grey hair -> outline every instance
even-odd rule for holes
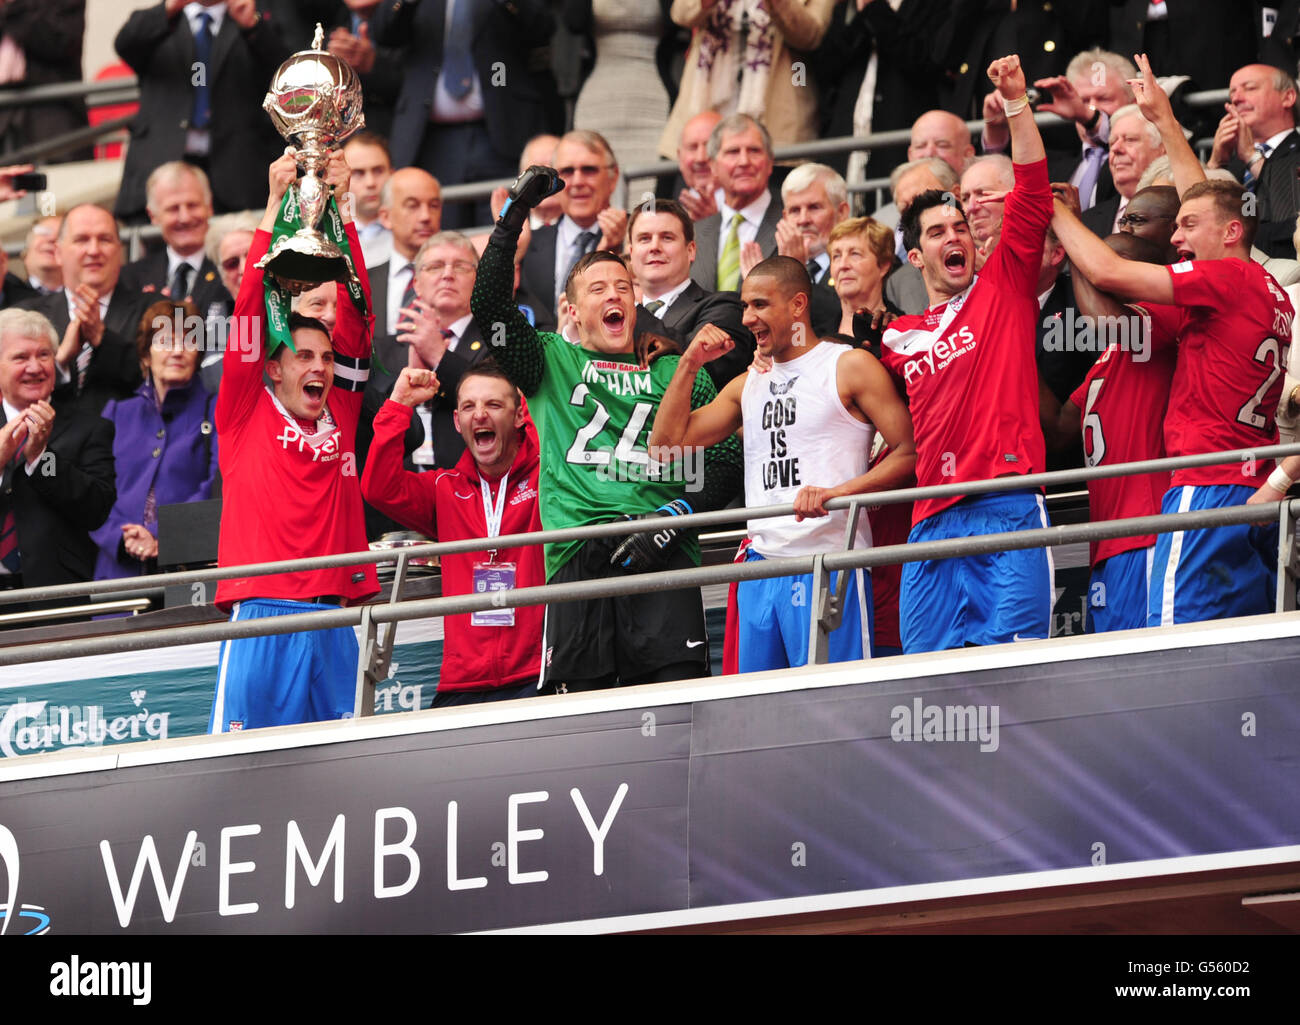
[[[48,342],[52,352],[57,350],[59,338],[55,329],[49,320],[38,311],[15,308],[8,308],[0,312],[0,349],[7,337],[11,335],[32,340]]]
[[[1130,60],[1117,53],[1094,47],[1078,54],[1071,59],[1066,69],[1066,77],[1071,80],[1088,78],[1098,64],[1102,65],[1119,78],[1126,96],[1133,97],[1133,92],[1127,81],[1139,77],[1135,66]]]
[[[916,160],[907,162],[896,167],[890,176],[890,182],[891,194],[896,194],[898,184],[904,176],[912,171],[922,167],[929,167],[938,179],[944,189],[951,190],[958,187],[959,178],[953,167],[940,157],[925,157]]]
[[[721,150],[723,137],[727,135],[740,134],[752,127],[758,129],[766,154],[770,159],[773,155],[773,147],[770,134],[764,125],[749,115],[737,113],[722,119],[711,131],[707,145],[707,153],[710,160],[715,159]]]
[[[423,243],[415,255],[413,262],[417,270],[421,268],[424,254],[433,248],[446,245],[454,246],[463,250],[467,253],[472,263],[477,266],[479,258],[478,251],[467,236],[458,231],[450,230],[444,230],[436,233]]]
[[[215,264],[219,262],[220,247],[226,236],[236,231],[247,231],[255,234],[261,217],[254,211],[240,211],[215,217],[210,220],[204,246],[206,256]]]
[[[1153,146],[1163,149],[1163,144],[1158,127],[1153,123],[1146,119],[1137,105],[1133,103],[1118,108],[1110,117],[1111,132],[1113,137],[1114,126],[1116,122],[1123,118],[1132,117],[1139,119],[1144,126]]]
[[[843,177],[836,171],[827,165],[818,163],[806,163],[797,166],[789,172],[781,188],[781,196],[784,204],[792,193],[803,191],[818,183],[822,185],[831,206],[838,207],[848,200],[847,186]]]
[[[1015,184],[1014,164],[1010,158],[1003,154],[987,154],[974,158],[968,165],[963,175],[980,164],[992,164],[998,168],[1001,181],[1009,188],[1013,188]]]
[[[201,168],[183,161],[171,161],[160,165],[151,172],[146,182],[147,209],[154,211],[154,192],[163,183],[172,183],[188,176],[197,181],[209,208],[211,208],[213,200],[209,179]]]

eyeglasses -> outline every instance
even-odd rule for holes
[[[457,260],[449,264],[444,261],[425,263],[421,268],[421,273],[426,273],[436,276],[441,276],[449,265],[455,274],[464,275],[475,273],[476,264],[463,260]]]
[[[245,256],[230,257],[222,261],[220,267],[227,272],[233,272],[237,271],[246,258]]]
[[[1138,227],[1149,223],[1153,220],[1173,220],[1175,215],[1169,214],[1144,215],[1140,214],[1126,213],[1118,219],[1118,225],[1122,228],[1127,226]]]
[[[561,178],[569,178],[579,172],[586,177],[593,177],[603,172],[608,169],[610,165],[597,165],[585,164],[587,165],[569,166],[556,169]]]

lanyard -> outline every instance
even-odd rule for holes
[[[480,478],[480,481],[488,538],[494,538],[500,535],[501,524],[503,516],[508,482],[508,472],[501,477],[497,498],[494,506],[491,496],[491,490],[486,480]],[[495,559],[496,549],[492,549],[489,555],[490,561]]]

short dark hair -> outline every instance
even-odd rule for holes
[[[1243,225],[1243,242],[1248,250],[1253,244],[1259,225],[1258,214],[1245,214],[1245,197],[1248,191],[1237,182],[1218,179],[1212,179],[1195,183],[1184,192],[1182,198],[1183,205],[1191,200],[1207,196],[1211,198],[1221,219],[1225,222],[1236,220]]]
[[[778,255],[769,258],[759,263],[752,269],[747,277],[766,276],[776,279],[790,296],[800,292],[811,299],[812,283],[806,266],[794,258]]]
[[[291,312],[289,322],[289,332],[291,337],[295,335],[301,330],[315,330],[325,335],[332,345],[332,337],[330,331],[323,322],[318,319],[302,315],[296,312]],[[280,346],[271,358],[280,359],[288,346]]]
[[[577,276],[584,273],[592,266],[601,262],[615,262],[627,270],[627,265],[621,256],[608,250],[596,250],[582,256],[576,261],[565,282],[565,295],[570,303],[576,303],[576,288],[574,283]]]
[[[633,207],[629,221],[627,233],[630,244],[635,223],[639,216],[652,214],[667,213],[678,219],[682,226],[684,241],[689,244],[694,241],[695,233],[692,219],[681,203],[675,200],[654,198]]]
[[[931,189],[917,195],[902,216],[900,222],[903,234],[903,244],[906,251],[919,248],[921,232],[921,217],[927,210],[940,206],[949,206],[955,208],[965,222],[966,215],[957,195],[950,191]]]
[[[458,406],[461,388],[465,381],[473,377],[485,377],[504,381],[510,387],[517,407],[520,403],[520,397],[518,389],[514,382],[501,366],[494,358],[489,356],[476,363],[464,371],[457,384],[455,398]]]
[[[354,143],[374,146],[379,148],[383,151],[391,167],[392,160],[388,142],[384,136],[376,132],[364,129],[353,134],[343,143],[341,148],[345,149]]]

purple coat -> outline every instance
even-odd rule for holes
[[[189,387],[169,389],[159,413],[151,381],[146,380],[131,398],[108,401],[101,415],[115,424],[114,453],[117,477],[117,499],[105,524],[90,534],[99,549],[94,579],[117,578],[141,574],[143,564],[123,551],[121,526],[130,523],[142,523],[149,489],[154,488],[156,506],[209,499],[218,471],[217,446],[214,416],[215,397],[204,389],[196,374]]]

